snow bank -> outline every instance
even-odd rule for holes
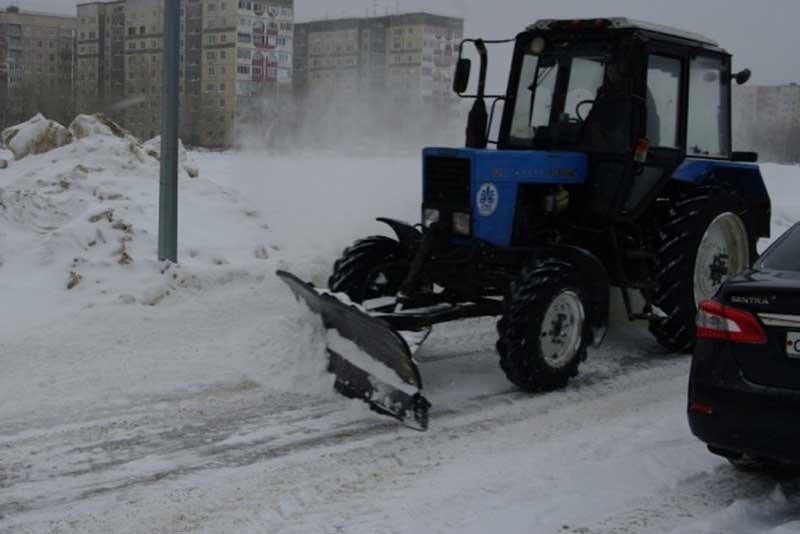
[[[0,134],[5,145],[10,149],[17,161],[31,154],[41,154],[73,142],[73,135],[69,130],[57,122],[46,119],[42,114],[38,114],[28,121],[8,128]]]
[[[70,126],[70,129],[75,139],[82,139],[91,135],[114,136],[121,138],[128,138],[135,140],[129,133],[103,114],[88,115],[82,114],[76,117]]]
[[[58,305],[41,305],[55,300],[74,301],[80,307],[104,303],[157,305],[175,293],[197,292],[263,277],[263,271],[277,252],[270,242],[267,224],[239,194],[204,179],[180,185],[180,264],[169,266],[156,258],[158,227],[159,164],[137,140],[101,116],[79,116],[73,123],[76,141],[42,154],[28,156],[0,174],[0,296],[6,302],[18,299],[29,320],[45,319]],[[0,334],[13,331],[19,316],[3,318],[0,313]],[[36,293],[23,291],[26,283],[38,288]]]
[[[199,177],[199,169],[195,162],[190,158],[181,139],[178,139],[179,170],[181,174],[184,172],[192,178]],[[157,136],[147,141],[143,145],[145,152],[149,155],[160,161],[161,149],[161,136]]]

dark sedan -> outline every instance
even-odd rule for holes
[[[745,467],[779,463],[800,464],[800,223],[788,231],[757,261],[752,269],[726,282],[713,300],[700,303],[697,321],[697,342],[691,370],[688,406],[689,421],[692,432],[706,444],[711,452],[727,457],[737,466]]]

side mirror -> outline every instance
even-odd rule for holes
[[[743,85],[747,83],[750,79],[752,75],[751,69],[745,69],[733,75],[733,77],[738,85]]]
[[[462,94],[467,90],[469,82],[471,70],[471,60],[462,58],[458,60],[453,81],[453,91],[458,94]]]

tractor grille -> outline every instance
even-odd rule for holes
[[[471,205],[470,200],[470,186],[471,164],[469,159],[433,156],[428,156],[425,163],[424,202],[426,206],[439,207],[450,207],[469,210]]]

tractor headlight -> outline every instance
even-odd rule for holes
[[[457,212],[452,215],[453,233],[464,236],[469,236],[471,232],[471,219],[470,214]]]
[[[546,47],[546,42],[544,38],[540,37],[536,37],[530,44],[530,52],[536,55],[540,55]]]
[[[436,209],[425,209],[423,213],[423,224],[425,227],[429,227],[436,223],[440,222],[440,211]]]

